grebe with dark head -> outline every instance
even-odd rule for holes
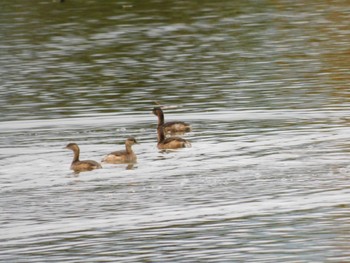
[[[90,170],[102,168],[102,167],[98,162],[91,160],[84,160],[80,161],[79,159],[80,151],[79,146],[75,143],[69,143],[65,148],[72,150],[74,154],[73,160],[71,164],[70,169],[74,170],[75,172],[84,171],[90,171]]]
[[[158,117],[158,126],[163,126],[163,129],[165,134],[170,133],[180,133],[189,132],[191,131],[191,127],[190,124],[180,121],[165,122],[164,118],[164,114],[162,109],[160,108],[162,107],[154,107],[152,113]]]
[[[170,149],[187,148],[191,147],[191,143],[188,141],[182,138],[178,137],[172,137],[166,138],[164,133],[163,126],[159,126],[159,124],[157,128],[158,141],[157,145],[158,149]]]
[[[131,146],[138,143],[135,138],[131,137],[130,137],[126,139],[125,144],[125,150],[117,151],[109,153],[109,154],[102,159],[102,162],[111,163],[134,163],[137,161],[137,157],[135,153],[134,153]]]

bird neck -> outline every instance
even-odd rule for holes
[[[158,139],[158,143],[162,142],[163,140],[164,142],[165,137],[163,129],[164,128],[160,125],[158,125],[157,130]]]
[[[160,126],[164,124],[164,116],[163,112],[159,112],[158,116],[157,114],[158,118],[158,126]]]
[[[126,143],[125,145],[126,151],[128,154],[133,153],[132,146],[130,144]]]
[[[79,149],[75,149],[73,150],[74,154],[73,161],[72,163],[79,161],[80,150]]]

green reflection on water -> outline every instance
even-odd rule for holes
[[[3,38],[0,62],[1,71],[6,78],[0,80],[2,100],[0,108],[10,115],[6,118],[51,118],[74,115],[82,112],[101,113],[108,112],[141,111],[151,106],[154,100],[167,104],[182,104],[193,109],[204,110],[215,108],[302,108],[306,106],[319,107],[349,102],[342,89],[333,92],[334,88],[344,86],[346,78],[341,73],[347,66],[343,59],[336,59],[329,54],[338,46],[331,47],[327,36],[338,37],[336,31],[326,30],[320,21],[328,18],[326,14],[299,3],[244,1],[98,1],[80,1],[68,0],[63,3],[56,1],[3,1],[2,6],[5,11],[0,17],[1,31]],[[336,29],[349,18],[345,14],[327,24],[329,29]],[[315,3],[322,11],[322,3]],[[329,52],[324,56],[325,46]]]

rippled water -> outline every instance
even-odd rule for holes
[[[49,0],[30,1],[6,0],[1,2],[0,27],[0,111],[0,192],[0,262],[318,262],[350,262],[349,118],[350,94],[349,90],[350,4],[346,1],[227,1],[127,1],[67,0],[63,3]],[[70,141],[80,144],[82,159],[100,160],[106,153],[123,148],[123,140],[131,134],[141,142],[133,148],[138,156],[138,163],[132,167],[125,165],[104,165],[103,169],[73,175],[69,168],[73,153],[62,148]],[[192,142],[192,148],[169,152],[159,152],[156,147],[156,118],[150,112],[155,103],[178,106],[164,111],[168,120],[183,120],[192,124],[193,131],[184,136]]]

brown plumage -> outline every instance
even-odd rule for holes
[[[90,170],[102,168],[102,167],[98,162],[91,160],[85,160],[81,161],[79,160],[80,150],[77,144],[75,143],[69,143],[65,148],[72,150],[74,154],[73,160],[71,164],[70,169],[74,170],[75,172],[84,171],[90,171]]]
[[[182,138],[178,137],[173,137],[165,138],[163,127],[158,125],[157,129],[158,141],[157,147],[160,149],[170,149],[187,148],[191,147],[191,143],[188,141]]]
[[[111,163],[134,163],[137,161],[137,157],[135,153],[134,153],[132,149],[132,145],[137,143],[136,139],[135,139],[131,137],[125,140],[125,150],[117,151],[109,153],[109,154],[102,159],[102,162]]]
[[[164,114],[161,108],[162,107],[154,107],[152,113],[158,117],[158,126],[162,126],[165,134],[170,133],[182,133],[191,131],[191,126],[187,123],[180,121],[165,122],[164,118]]]

